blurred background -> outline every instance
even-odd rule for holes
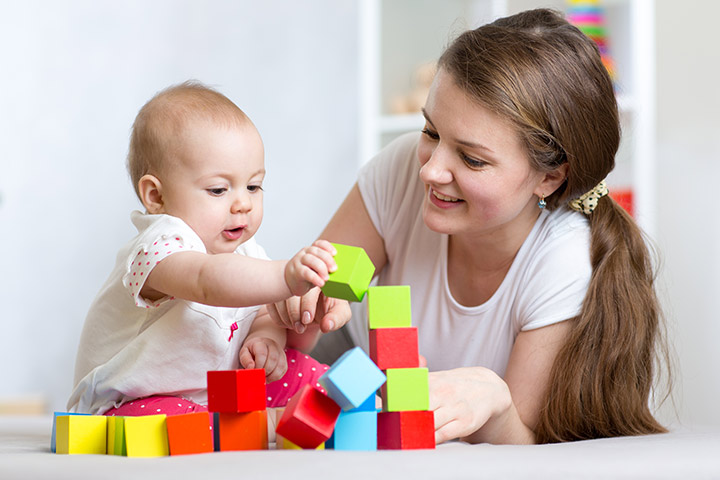
[[[720,247],[720,214],[715,211],[715,179],[720,177],[720,92],[720,54],[716,48],[715,19],[720,17],[720,3],[709,0],[689,0],[682,3],[646,0],[567,1],[501,0],[215,0],[166,0],[113,2],[82,0],[0,0],[0,252],[0,366],[0,412],[63,410],[71,390],[75,352],[87,308],[112,267],[117,250],[135,233],[128,214],[139,207],[124,166],[131,123],[140,107],[161,88],[193,78],[214,86],[241,107],[257,125],[266,146],[265,220],[256,238],[273,258],[286,258],[316,238],[355,180],[357,169],[394,136],[423,126],[416,110],[423,104],[434,61],[447,43],[461,31],[525,9],[543,6],[564,10],[605,48],[607,64],[613,71],[625,132],[610,189],[633,213],[660,251],[659,291],[665,307],[675,359],[675,402],[666,404],[659,413],[667,424],[692,427],[720,425],[720,412],[715,406],[720,395],[720,350],[714,344],[720,336]],[[590,20],[582,9],[588,4],[601,12]]]

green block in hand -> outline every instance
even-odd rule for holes
[[[328,280],[322,288],[322,292],[328,297],[333,297],[355,302],[361,302],[374,275],[375,267],[365,251],[359,247],[332,243],[337,252],[334,258],[338,268],[335,272],[330,273]]]

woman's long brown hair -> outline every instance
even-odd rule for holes
[[[558,13],[545,8],[516,14],[464,33],[449,46],[439,61],[439,67],[450,73],[471,100],[495,112],[515,126],[524,142],[534,167],[541,171],[550,171],[565,163],[569,165],[567,181],[547,199],[547,209],[555,209],[595,187],[613,169],[620,138],[620,121],[612,82],[602,62],[596,45]],[[649,405],[661,353],[665,352],[662,331],[662,315],[654,287],[655,274],[653,260],[642,233],[632,218],[611,197],[603,197],[590,215],[592,277],[580,314],[572,320],[571,332],[554,361],[538,424],[533,426],[539,443],[664,432],[665,428],[654,418]]]

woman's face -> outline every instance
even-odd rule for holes
[[[426,225],[434,231],[448,234],[495,235],[505,230],[512,232],[517,227],[529,230],[539,214],[536,197],[542,194],[541,185],[544,175],[530,167],[529,158],[515,130],[498,116],[471,99],[456,85],[451,75],[441,69],[435,77],[423,112],[427,121],[418,148],[418,158],[421,166],[420,177],[427,189],[423,205],[423,215]]]

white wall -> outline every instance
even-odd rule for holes
[[[265,221],[257,237],[273,258],[287,257],[317,236],[354,181],[357,162],[356,1],[318,0],[299,2],[292,0],[216,0],[200,2],[188,0],[137,0],[120,2],[25,0],[0,2],[0,253],[0,326],[0,397],[38,393],[48,396],[51,409],[63,409],[71,388],[75,351],[86,309],[111,267],[117,250],[133,233],[128,213],[139,206],[123,168],[130,126],[139,108],[158,90],[192,77],[218,87],[252,117],[265,141],[267,174]]]
[[[720,16],[720,3],[709,0],[693,0],[684,2],[656,2],[657,64],[658,242],[664,261],[661,279],[667,306],[671,335],[676,353],[677,368],[675,373],[678,420],[685,425],[720,425],[720,411],[717,407],[720,396],[720,288],[720,212],[718,208],[718,180],[720,176],[720,57],[718,50],[716,19]]]

